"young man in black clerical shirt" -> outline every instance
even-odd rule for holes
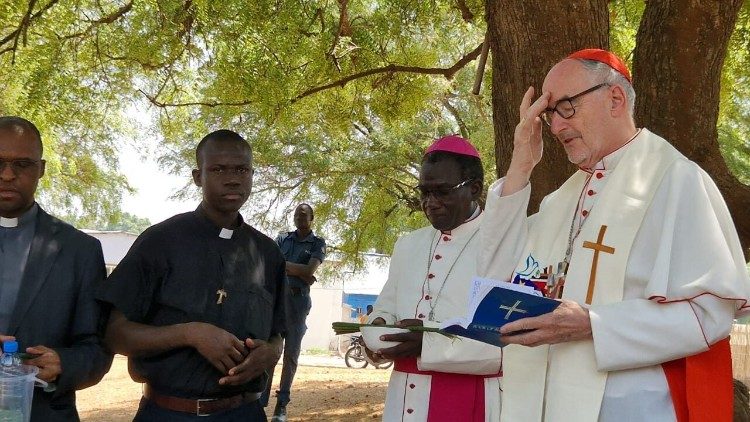
[[[129,356],[131,376],[138,381],[146,383],[135,421],[178,421],[199,419],[205,421],[267,421],[258,399],[267,382],[266,369],[280,357],[284,327],[283,286],[285,275],[285,259],[275,242],[244,222],[238,211],[252,192],[252,148],[240,135],[227,129],[209,133],[196,148],[197,169],[192,173],[195,184],[202,188],[203,200],[195,211],[177,215],[148,229],[141,235],[98,293],[99,299],[113,306],[105,337],[106,343],[116,352]]]

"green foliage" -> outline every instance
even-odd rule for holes
[[[126,212],[116,212],[111,214],[104,220],[98,220],[88,215],[79,216],[73,215],[62,215],[61,219],[80,229],[87,229],[107,231],[122,231],[134,234],[139,234],[152,225],[149,219],[140,217]]]
[[[721,150],[729,169],[745,184],[750,185],[750,3],[745,1],[739,13],[735,29],[731,37],[722,75],[722,86],[718,127]]]
[[[433,69],[448,69],[483,42],[484,32],[484,1],[426,0],[301,1],[117,0],[37,1],[27,20],[28,1],[7,0],[0,3],[0,112],[25,116],[39,125],[44,137],[49,172],[41,187],[43,204],[88,226],[105,227],[119,219],[120,197],[130,189],[117,167],[117,148],[120,143],[155,135],[162,141],[161,164],[179,173],[193,166],[193,150],[199,139],[212,130],[226,126],[240,132],[252,142],[257,171],[248,220],[270,233],[287,228],[287,216],[299,201],[309,202],[316,208],[316,230],[350,261],[360,251],[390,252],[397,237],[426,223],[413,192],[422,153],[434,137],[461,132],[477,145],[485,161],[487,179],[493,179],[494,146],[490,99],[490,77],[486,71],[482,96],[470,95],[476,62],[468,60],[449,79]],[[728,59],[720,131],[727,160],[738,174],[747,176],[748,154],[747,74],[748,5],[744,6]],[[624,0],[610,2],[612,49],[630,59],[644,1]],[[153,116],[153,127],[143,132],[127,119],[126,112],[133,109]],[[360,78],[355,75],[392,65],[411,67],[400,72],[378,71]],[[459,8],[463,4],[475,16],[470,23]]]
[[[136,216],[126,212],[122,212],[118,220],[100,228],[101,230],[110,231],[123,231],[134,234],[139,234],[152,225],[149,219]]]
[[[722,73],[720,108],[717,130],[720,149],[730,170],[744,184],[750,185],[750,2],[744,2],[739,14],[729,45]],[[645,6],[645,0],[617,0],[610,2],[610,43],[612,49],[632,64],[632,52],[635,47],[635,38]]]

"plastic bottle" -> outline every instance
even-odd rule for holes
[[[18,366],[22,364],[20,357],[17,355],[18,351],[18,342],[11,340],[7,341],[4,341],[2,345],[3,350],[3,354],[0,358],[0,365],[7,367],[14,366]]]

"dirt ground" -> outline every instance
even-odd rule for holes
[[[358,421],[379,419],[382,414],[385,392],[390,371],[370,368],[360,369],[347,368],[340,357],[302,355],[292,391],[292,401],[287,408],[289,421]],[[131,421],[141,396],[141,385],[132,381],[127,372],[127,359],[118,355],[115,359],[111,370],[98,385],[78,392],[78,409],[83,422],[101,421],[112,422],[120,422]],[[281,373],[281,366],[276,366],[274,382],[274,390],[278,387],[278,378]],[[270,418],[275,404],[273,396],[266,411]]]

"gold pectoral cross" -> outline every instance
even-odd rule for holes
[[[602,252],[614,254],[615,248],[603,244],[603,240],[607,227],[606,225],[602,225],[599,232],[597,242],[593,243],[588,241],[583,241],[583,247],[586,248],[593,249],[594,253],[586,298],[585,303],[591,305],[593,294],[595,283],[599,253]]]
[[[217,289],[216,295],[217,293],[217,301],[216,303],[220,305],[223,304],[224,298],[227,296],[227,292],[222,288],[218,290]]]
[[[521,304],[521,300],[517,300],[514,305],[510,307],[506,305],[500,305],[498,309],[507,310],[507,312],[504,318],[507,321],[513,312],[523,313],[527,313],[527,311],[519,308],[517,307]]]

